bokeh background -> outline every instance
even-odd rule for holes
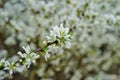
[[[72,32],[72,36],[73,38],[71,42],[71,46],[70,49],[61,48],[56,51],[53,51],[54,55],[53,53],[52,57],[47,61],[46,62],[42,56],[40,57],[40,61],[38,61],[36,65],[32,65],[30,69],[21,73],[14,73],[13,76],[13,80],[120,80],[120,0],[0,0],[0,59],[1,59],[5,57],[14,60],[18,59],[17,58],[17,53],[20,49],[22,51],[21,46],[25,46],[29,44],[33,49],[37,49],[35,48],[40,47],[43,45],[42,43],[47,35],[48,35],[51,28],[51,26],[58,25],[63,22],[65,27],[69,27]],[[10,79],[6,79],[4,80],[8,80]]]

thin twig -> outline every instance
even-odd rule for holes
[[[46,48],[51,45],[53,44],[57,44],[58,42],[56,39],[55,41],[47,43],[47,45],[42,48],[39,48],[33,51],[34,52],[44,52],[44,48]]]

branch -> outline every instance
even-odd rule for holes
[[[44,48],[46,48],[51,45],[53,44],[57,44],[59,42],[56,40],[53,42],[46,43],[48,44],[42,48],[39,48],[33,51],[34,52],[44,52]]]

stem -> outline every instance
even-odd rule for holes
[[[44,52],[44,48],[48,48],[47,47],[53,44],[58,44],[58,40],[55,40],[55,41],[47,43],[48,44],[43,47],[43,48],[39,48],[33,51],[33,52],[37,53],[35,52]],[[4,67],[1,67],[0,65],[0,70],[3,70]],[[20,62],[19,61],[19,60],[15,62],[16,63]],[[20,58],[23,60],[25,58]],[[21,62],[21,64],[22,64],[22,63]]]
[[[34,52],[44,52],[44,50],[43,49],[48,47],[49,46],[53,44],[58,44],[58,41],[56,39],[55,41],[47,43],[47,45],[42,48],[39,48],[33,51]]]

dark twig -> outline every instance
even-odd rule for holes
[[[44,52],[44,48],[48,48],[47,47],[53,44],[58,44],[58,41],[56,39],[55,41],[47,43],[47,45],[42,48],[39,48],[33,51],[34,52]]]

